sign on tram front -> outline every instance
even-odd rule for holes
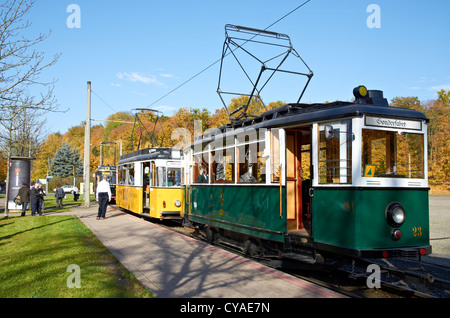
[[[369,126],[384,127],[388,128],[407,129],[418,130],[422,130],[422,125],[421,121],[408,120],[398,119],[393,119],[378,117],[366,116],[365,120],[365,124]]]

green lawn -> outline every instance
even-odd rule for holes
[[[66,198],[63,199],[63,209],[56,209],[56,200],[54,196],[44,196],[44,209],[42,210],[43,214],[54,212],[69,212],[71,208],[80,206],[84,205],[84,201],[83,196],[80,196],[77,201],[73,200],[73,194],[66,194]],[[21,212],[21,206],[16,212],[10,212],[10,216],[14,216]],[[90,195],[90,202],[96,203],[94,194]],[[0,217],[2,217],[4,212],[3,210],[4,206],[1,206]],[[26,212],[26,216],[31,215],[31,211],[29,208]]]
[[[73,195],[71,194],[66,194],[66,196],[63,200],[63,209],[56,209],[56,200],[54,196],[45,196],[44,199],[45,209],[44,207],[43,213],[56,212],[66,212],[70,211],[70,208],[84,205],[84,201],[83,196],[79,196],[78,200],[76,201],[73,200]],[[95,200],[95,196],[91,194],[90,199],[91,202],[96,202]],[[31,215],[31,210],[27,210],[27,214],[28,216],[28,211]]]
[[[0,298],[30,298],[34,297],[47,298],[70,298],[143,297],[148,298],[153,296],[134,276],[131,272],[127,271],[93,234],[78,218],[71,216],[26,216],[0,219]],[[70,287],[74,281],[75,271],[67,271],[70,264],[75,264],[80,270],[80,288]]]

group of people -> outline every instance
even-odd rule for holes
[[[30,190],[26,183],[23,183],[21,188],[19,190],[17,198],[21,203],[22,207],[22,211],[21,216],[25,216],[28,203],[30,203],[31,215],[33,216],[37,213],[42,216],[42,210],[44,203],[44,196],[46,196],[45,190],[42,188],[42,184],[36,183],[32,186]]]
[[[33,216],[37,213],[42,216],[42,211],[45,193],[45,191],[40,183],[35,183],[30,189],[25,182],[23,183],[16,198],[22,203],[22,211],[21,216],[25,216],[28,203],[31,203],[31,215]],[[106,210],[108,204],[111,200],[111,192],[109,183],[106,176],[104,176],[102,181],[98,185],[96,191],[96,199],[99,203],[97,219],[105,219]],[[57,209],[62,208],[62,201],[65,196],[63,189],[59,185],[55,192],[55,196],[57,204]]]

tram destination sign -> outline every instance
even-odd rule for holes
[[[422,125],[421,121],[408,120],[398,119],[386,118],[366,116],[365,120],[365,124],[368,126],[385,127],[392,128],[403,129],[422,130]]]

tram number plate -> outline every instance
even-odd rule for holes
[[[413,227],[412,229],[413,233],[413,237],[422,237],[423,233],[422,235],[422,229],[419,225],[419,227]]]

